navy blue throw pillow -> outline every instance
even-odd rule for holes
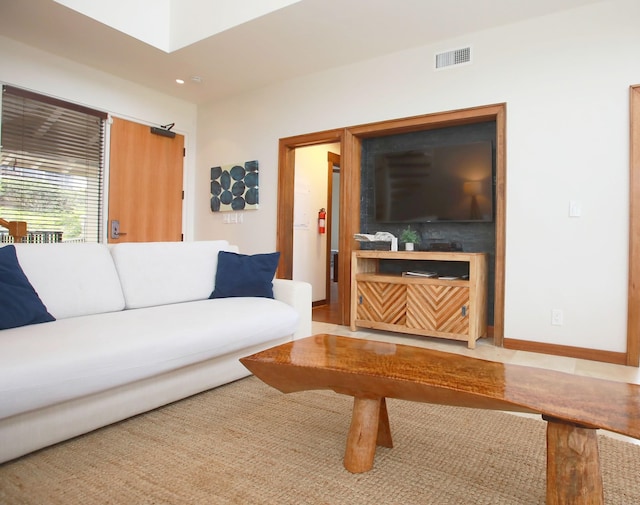
[[[278,252],[264,254],[246,255],[223,251],[219,251],[215,287],[209,298],[246,297],[257,297],[274,298],[272,282],[279,262],[280,253]]]
[[[18,261],[15,247],[11,245],[0,248],[0,330],[33,324],[54,321],[54,317],[49,313],[24,273]]]

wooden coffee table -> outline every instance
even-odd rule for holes
[[[465,407],[541,414],[547,422],[547,504],[604,504],[596,429],[601,428],[640,439],[640,386],[574,375],[530,367],[506,364],[404,345],[322,334],[280,345],[240,360],[250,371],[267,384],[285,393],[319,389],[327,389],[354,397],[352,420],[348,435],[344,460],[344,467],[353,473],[366,472],[372,468],[377,445],[393,447],[385,398],[389,398]]]

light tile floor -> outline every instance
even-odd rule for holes
[[[481,339],[477,341],[475,349],[468,349],[465,342],[442,339],[421,337],[402,334],[370,330],[360,330],[352,332],[349,327],[333,324],[313,321],[312,326],[314,334],[325,333],[415,346],[505,363],[536,367],[573,374],[617,381],[640,384],[640,372],[639,368],[580,359],[549,355],[517,350],[512,350],[494,346],[490,339]],[[601,430],[606,435],[640,445],[640,440],[630,438]],[[540,417],[535,415],[531,417]]]

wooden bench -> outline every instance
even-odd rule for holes
[[[474,408],[541,414],[547,422],[547,504],[602,504],[604,500],[596,431],[600,428],[640,439],[640,386],[523,366],[511,365],[409,346],[322,334],[281,345],[242,359],[242,363],[265,383],[285,393],[319,389],[327,389],[354,397],[352,420],[347,439],[344,463],[346,470],[356,473],[372,469],[376,446],[393,447],[385,398],[389,398]]]

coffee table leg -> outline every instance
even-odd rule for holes
[[[386,403],[386,399],[383,397],[381,400],[379,415],[379,420],[376,444],[383,447],[392,448],[393,444],[390,427],[387,408]]]
[[[543,416],[547,423],[547,486],[546,501],[547,505],[604,505],[604,498],[596,430],[579,426],[549,417]]]
[[[351,423],[347,440],[344,462],[345,469],[353,473],[362,473],[368,471],[372,468],[377,444],[392,447],[392,443],[385,398],[365,398],[355,397]]]

